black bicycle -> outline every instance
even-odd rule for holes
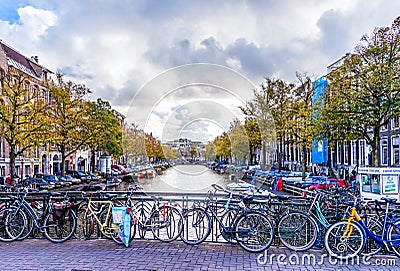
[[[247,251],[256,253],[261,252],[268,248],[272,243],[274,236],[274,228],[272,223],[267,216],[259,212],[250,209],[246,207],[246,201],[252,201],[252,195],[239,195],[239,203],[232,203],[233,193],[216,184],[213,184],[214,192],[210,191],[204,207],[196,206],[185,211],[184,214],[184,231],[181,236],[182,240],[187,244],[194,245],[202,243],[210,234],[213,228],[212,217],[216,219],[221,231],[221,235],[228,240],[233,237],[240,246]],[[214,197],[216,191],[221,191],[229,194],[229,198],[225,204],[225,210],[231,212],[230,219],[223,219],[218,215],[218,211],[214,207],[217,202]]]

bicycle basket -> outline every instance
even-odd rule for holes
[[[53,220],[58,221],[64,221],[69,219],[70,210],[69,205],[68,207],[66,203],[58,202],[54,202],[52,203],[53,215]]]

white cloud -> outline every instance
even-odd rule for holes
[[[245,75],[257,85],[267,76],[279,77],[290,82],[295,81],[295,71],[305,71],[315,75],[323,75],[328,65],[354,48],[363,34],[372,32],[375,27],[390,25],[400,11],[400,1],[382,0],[327,0],[279,1],[272,0],[260,1],[185,1],[181,0],[161,1],[124,1],[116,0],[102,1],[90,0],[50,1],[32,0],[29,4],[18,9],[19,19],[11,23],[0,18],[0,38],[26,55],[38,55],[40,63],[54,71],[61,70],[72,80],[86,84],[93,92],[93,98],[101,97],[110,101],[113,106],[124,114],[128,113],[129,104],[134,97],[140,98],[139,110],[144,112],[156,102],[157,89],[135,96],[140,88],[162,72],[180,65],[206,62],[227,66]],[[186,83],[190,81],[183,78],[168,78],[174,81],[157,85],[160,91],[167,90],[177,82]],[[177,105],[177,101],[170,100],[167,107],[158,109],[161,117],[168,112],[172,114],[171,105]],[[199,99],[206,97],[207,91],[194,94]],[[240,96],[250,99],[252,90],[247,88],[247,95]],[[222,75],[218,80],[226,80]]]

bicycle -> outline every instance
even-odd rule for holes
[[[7,214],[14,212],[16,207],[13,207],[10,203],[9,198],[3,198],[2,201],[0,211],[0,241],[7,242],[11,242],[18,239],[23,233],[26,226],[24,217],[22,213],[19,214],[12,217]]]
[[[342,260],[346,260],[356,256],[362,252],[370,237],[375,243],[377,247],[385,247],[387,251],[392,251],[400,258],[400,218],[389,211],[389,207],[391,203],[394,203],[398,200],[391,198],[383,197],[382,199],[386,204],[385,213],[383,219],[382,231],[378,233],[373,232],[363,220],[357,211],[357,197],[354,201],[347,204],[351,207],[351,213],[349,217],[330,226],[326,233],[324,241],[325,246],[329,254],[334,257]]]
[[[259,212],[250,209],[246,207],[246,203],[252,200],[252,195],[239,195],[240,201],[238,204],[231,204],[233,193],[216,184],[213,184],[214,192],[210,191],[204,207],[195,206],[184,213],[185,229],[181,238],[186,243],[190,245],[196,245],[201,243],[208,238],[213,227],[212,218],[215,218],[221,230],[221,235],[226,239],[234,238],[239,245],[247,251],[256,253],[266,250],[272,243],[274,236],[274,228],[269,218],[265,215]],[[213,198],[216,191],[222,191],[229,194],[229,198],[225,204],[226,211],[231,211],[231,215],[226,219],[227,225],[219,216],[216,209],[213,207],[216,202]]]
[[[291,210],[282,216],[279,221],[277,226],[278,232],[278,238],[283,245],[288,248],[295,251],[305,251],[313,247],[317,242],[319,233],[321,229],[327,230],[332,222],[338,220],[339,214],[345,212],[339,209],[338,197],[325,191],[315,190],[316,193],[310,206],[306,212],[299,210]],[[334,209],[333,215],[328,216],[327,209],[332,209],[332,206]]]
[[[183,217],[181,211],[177,208],[165,202],[160,204],[162,197],[150,195],[150,197],[152,204],[142,199],[137,202],[134,201],[133,196],[133,191],[142,189],[136,187],[136,189],[131,189],[131,193],[128,196],[126,205],[127,204],[131,209],[130,213],[133,223],[131,232],[135,235],[137,227],[139,237],[144,238],[146,234],[146,232],[151,231],[154,237],[159,240],[165,242],[170,242],[176,240],[181,234],[183,230]]]
[[[113,215],[113,208],[122,205],[120,204],[116,204],[119,195],[106,193],[102,196],[106,197],[93,200],[93,194],[91,194],[89,198],[85,198],[88,206],[84,205],[86,209],[83,218],[82,227],[83,235],[86,239],[90,239],[95,231],[95,225],[97,230],[102,233],[105,237],[111,239],[118,244],[124,244],[123,238],[121,238],[121,229],[120,225],[124,218],[119,216],[118,222]],[[134,232],[132,232],[133,227],[131,222],[130,228],[131,228],[130,236],[128,241],[125,245],[129,246],[129,243],[133,240]],[[130,211],[129,208],[126,209],[127,215]],[[82,196],[86,194],[85,192],[82,192]]]
[[[71,210],[68,200],[64,198],[62,202],[52,200],[54,196],[58,196],[61,194],[53,192],[49,196],[45,195],[43,200],[43,204],[40,209],[36,209],[26,200],[27,192],[23,193],[18,193],[16,196],[12,195],[7,196],[13,201],[13,210],[7,214],[6,219],[7,222],[14,219],[17,217],[22,217],[24,221],[22,225],[27,234],[23,234],[17,239],[23,239],[30,235],[35,229],[35,232],[43,233],[48,240],[55,243],[60,243],[70,239],[75,231],[77,222],[76,216],[73,210]]]

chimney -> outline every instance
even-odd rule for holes
[[[31,59],[34,60],[37,64],[39,60],[38,56],[32,56]]]

